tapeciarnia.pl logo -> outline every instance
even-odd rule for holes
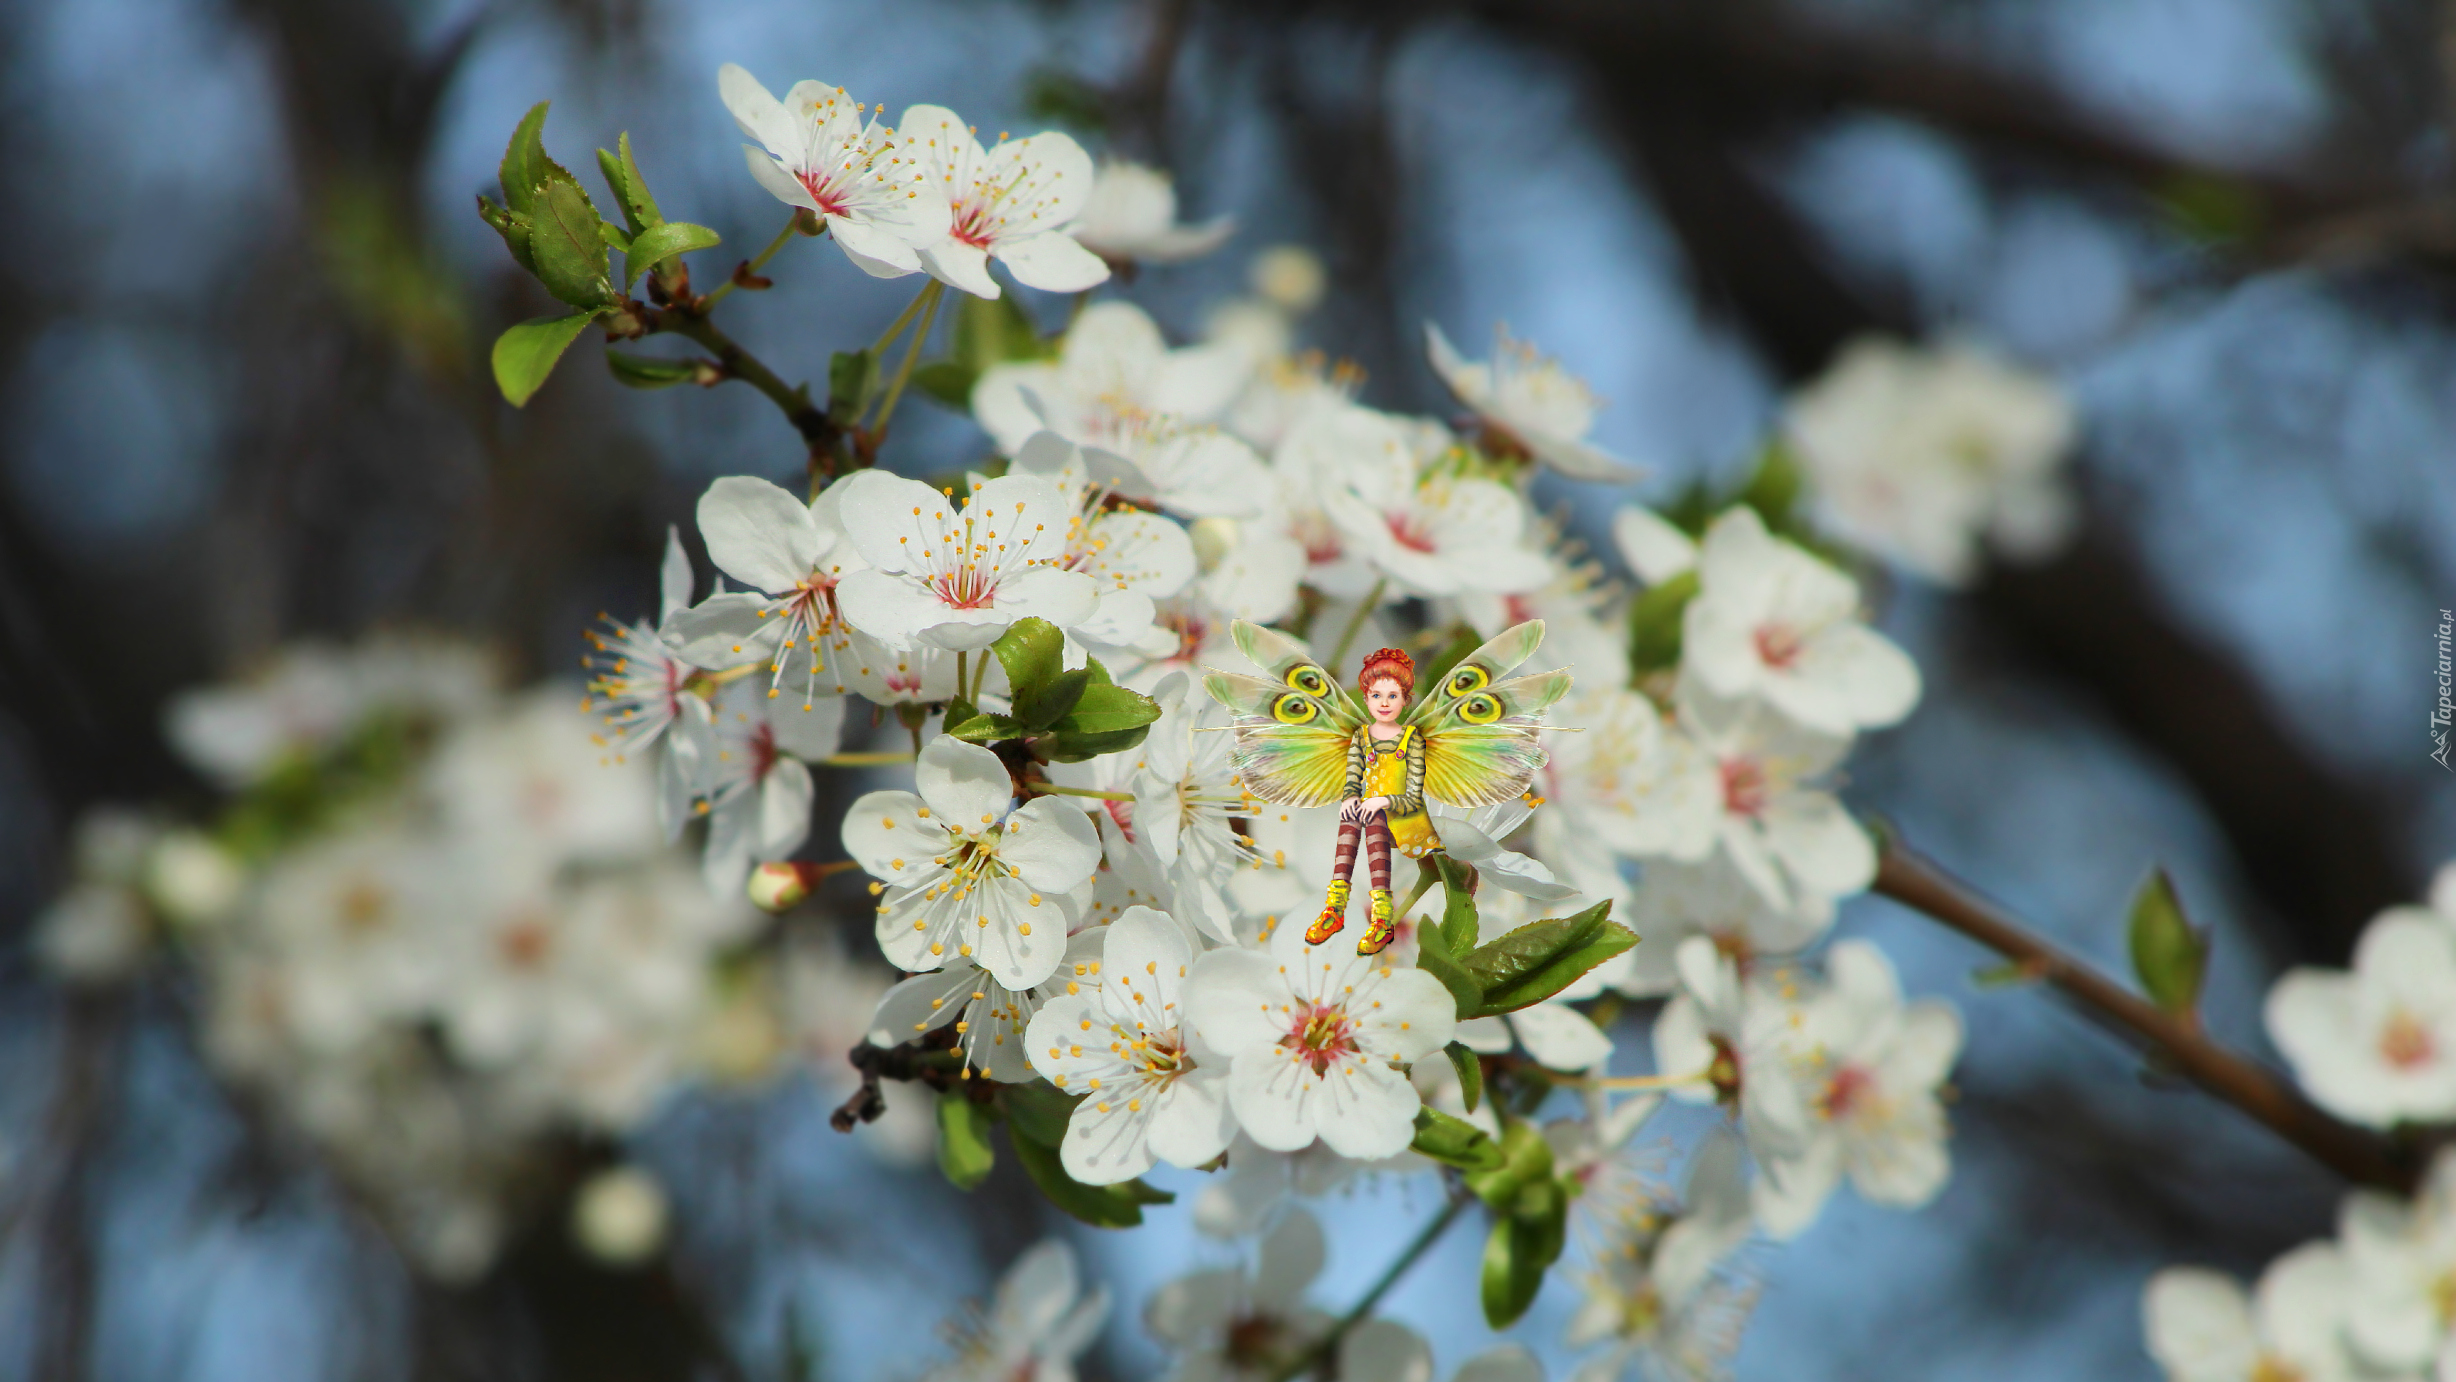
[[[2431,756],[2443,769],[2456,770],[2450,763],[2450,731],[2452,719],[2456,719],[2456,702],[2451,699],[2452,685],[2456,685],[2456,665],[2451,662],[2451,639],[2456,630],[2456,616],[2444,608],[2439,611],[2440,619],[2436,631],[2436,666],[2437,698],[2431,720],[2434,749]]]

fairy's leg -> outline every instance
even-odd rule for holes
[[[1368,929],[1358,946],[1359,955],[1373,955],[1388,946],[1394,931],[1393,905],[1390,884],[1390,859],[1393,843],[1385,815],[1376,812],[1365,823],[1364,842],[1372,887]]]
[[[1350,892],[1350,880],[1362,826],[1357,821],[1344,820],[1340,822],[1333,864],[1333,877],[1329,884],[1323,909],[1306,932],[1308,943],[1318,945],[1343,928]]]

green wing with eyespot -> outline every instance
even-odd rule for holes
[[[1428,796],[1456,806],[1473,807],[1506,801],[1524,794],[1549,758],[1537,736],[1543,712],[1569,692],[1572,677],[1565,670],[1500,681],[1528,659],[1542,642],[1542,621],[1528,621],[1503,632],[1454,666],[1413,708],[1408,719],[1422,728],[1426,754],[1425,790]]]
[[[1233,713],[1233,763],[1244,788],[1263,801],[1298,807],[1327,805],[1341,799],[1351,738],[1364,721],[1361,710],[1301,643],[1241,619],[1232,625],[1232,638],[1249,659],[1269,674],[1268,680],[1214,671],[1204,676],[1204,690]]]

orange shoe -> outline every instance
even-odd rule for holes
[[[1376,888],[1371,891],[1370,922],[1366,932],[1359,942],[1357,952],[1361,956],[1371,956],[1385,949],[1393,939],[1395,927],[1391,894],[1389,890]]]
[[[1339,879],[1330,883],[1322,911],[1306,932],[1307,944],[1320,945],[1343,928],[1351,887],[1347,880]]]

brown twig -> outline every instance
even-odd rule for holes
[[[1994,950],[2079,1004],[2087,1015],[2130,1042],[2157,1052],[2177,1071],[2211,1095],[2231,1104],[2351,1181],[2410,1194],[2418,1179],[2415,1165],[2384,1137],[2339,1121],[2314,1105],[2274,1072],[2220,1045],[2192,1022],[2165,1011],[2039,937],[1900,844],[1889,840],[1882,848],[1873,891],[1915,909]]]

